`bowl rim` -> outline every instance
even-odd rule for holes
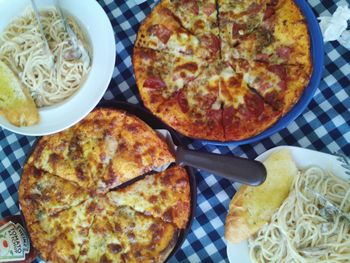
[[[42,136],[56,133],[71,127],[82,119],[93,110],[105,94],[111,81],[115,69],[116,53],[115,34],[110,19],[100,4],[94,0],[88,0],[81,3],[74,1],[65,0],[61,2],[63,10],[73,16],[81,26],[83,26],[88,39],[91,45],[92,57],[90,72],[88,73],[84,82],[78,90],[65,100],[49,106],[38,108],[40,118],[40,122],[34,125],[17,127],[8,122],[3,116],[1,116],[0,127],[14,133],[29,136]],[[93,16],[98,19],[99,23],[86,23],[87,20],[81,9],[93,11],[97,15]],[[10,4],[15,6],[11,10],[10,14],[15,14],[15,10],[20,10],[25,11],[30,4],[19,1]],[[47,8],[52,6],[52,0],[46,0],[39,3],[39,8]],[[94,34],[101,28],[103,28],[102,33],[104,41],[98,41],[99,37]],[[5,24],[6,25],[22,14],[18,13],[10,18],[8,15]],[[93,90],[93,95],[80,105],[79,101],[88,95]],[[69,118],[65,118],[63,114],[68,114],[71,110],[75,111]],[[0,6],[9,4],[9,2],[4,0],[0,0]],[[72,8],[79,3],[79,10]],[[96,58],[97,52],[103,55]],[[107,49],[101,50],[101,46]],[[96,89],[97,84],[100,88]],[[86,21],[83,24],[82,20]],[[61,115],[64,118],[60,119]]]
[[[310,40],[311,59],[313,67],[313,71],[309,82],[302,95],[292,109],[275,123],[267,129],[259,134],[249,138],[241,140],[224,142],[212,140],[205,140],[190,138],[208,145],[227,146],[236,146],[254,143],[271,136],[271,135],[275,134],[283,129],[301,115],[312,99],[320,83],[324,67],[324,52],[323,37],[317,20],[309,4],[304,0],[294,0],[305,18],[308,29]]]

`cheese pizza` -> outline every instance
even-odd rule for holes
[[[310,52],[310,40],[305,18],[293,0],[244,0],[240,1],[224,0],[162,0],[153,10],[140,27],[134,49],[133,64],[137,84],[144,105],[167,124],[184,135],[194,138],[221,141],[236,141],[252,137],[266,130],[284,115],[289,112],[302,95],[309,82],[312,71],[312,64]],[[179,66],[181,71],[175,71]]]
[[[150,127],[138,118],[125,112],[108,108],[99,108],[92,112],[82,121],[66,131],[53,135],[41,137],[34,150],[24,167],[19,189],[19,199],[23,215],[34,247],[39,251],[42,258],[49,262],[164,262],[174,248],[180,232],[188,226],[191,209],[190,183],[188,174],[184,168],[174,165],[162,172],[153,172],[156,168],[165,167],[174,162],[174,157],[165,141]]]

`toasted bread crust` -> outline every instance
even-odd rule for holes
[[[246,239],[255,233],[265,224],[269,222],[273,214],[281,205],[288,195],[294,179],[298,170],[289,151],[285,149],[272,153],[264,163],[267,170],[267,180],[260,186],[256,187],[242,186],[238,191],[230,203],[229,210],[226,220],[225,227],[225,239],[232,243],[238,243]]]

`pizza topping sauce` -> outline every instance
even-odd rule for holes
[[[222,110],[220,109],[212,109],[207,112],[207,113],[210,119],[216,121],[220,121],[222,117]]]
[[[152,25],[148,30],[148,31],[151,35],[155,35],[163,44],[166,44],[171,36],[172,35],[172,31],[170,30],[165,26],[160,24],[155,24],[157,25]]]
[[[223,114],[223,124],[224,126],[228,126],[232,124],[232,121],[235,113],[235,109],[231,106],[229,107],[224,109]]]

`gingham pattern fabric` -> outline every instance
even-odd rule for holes
[[[245,157],[254,158],[268,149],[280,145],[292,145],[321,151],[329,153],[340,151],[350,157],[350,51],[341,46],[337,42],[325,43],[325,67],[323,77],[314,97],[302,115],[280,132],[257,143],[238,147],[232,147],[205,145],[201,142],[184,139],[190,148],[224,154],[232,154]],[[196,172],[198,200],[195,217],[191,230],[181,249],[177,253],[169,262],[228,262],[224,237],[224,224],[230,200],[236,192],[232,183],[226,180],[204,172]],[[140,23],[151,10],[155,3],[155,0],[142,1],[130,0],[126,1],[98,0],[111,21],[115,34],[117,51],[115,68],[112,81],[104,97],[105,101],[114,98],[136,104],[140,101],[134,79],[130,55],[132,54],[133,44]],[[35,138],[17,135],[0,128],[0,212],[2,217],[18,213],[18,196],[17,191],[22,167],[26,155],[30,150]],[[328,15],[334,12],[336,8],[336,1],[324,0],[308,0],[316,15]],[[135,2],[144,2],[139,5]]]

